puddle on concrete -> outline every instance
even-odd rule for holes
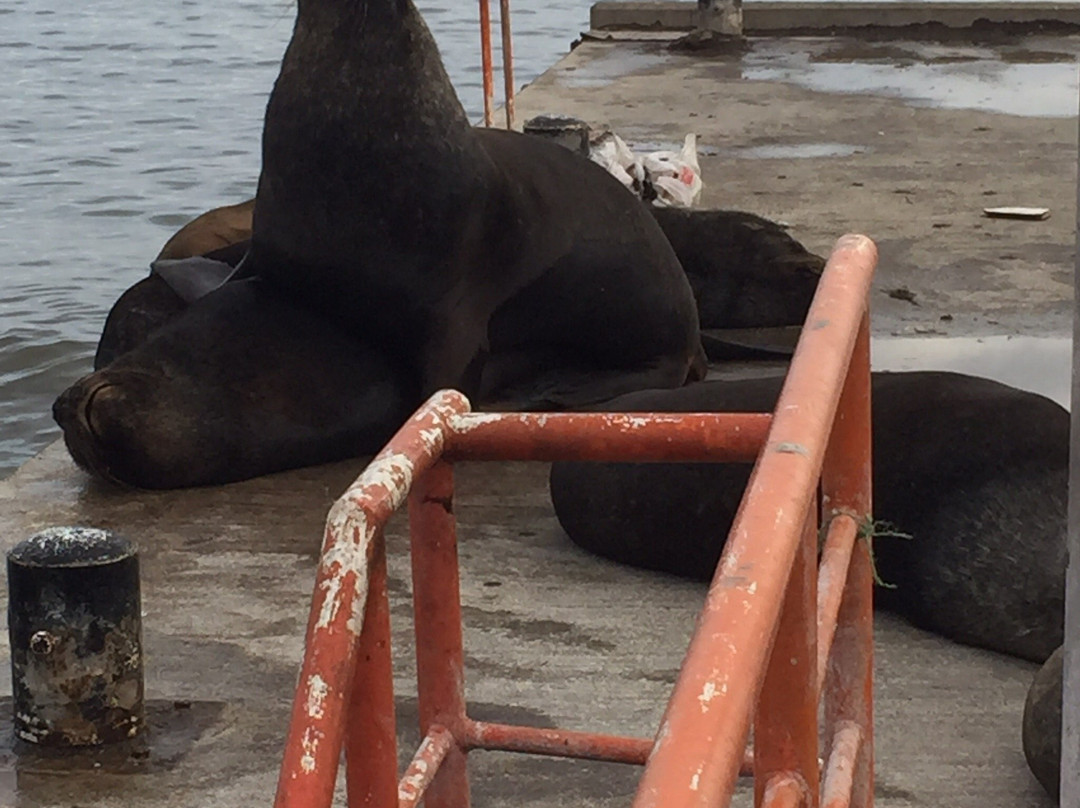
[[[1069,407],[1071,379],[1072,345],[1070,338],[1052,337],[993,336],[980,338],[882,337],[872,339],[871,362],[874,370],[945,370],[985,377],[1048,397],[1065,407]]]
[[[839,157],[845,157],[870,151],[867,147],[841,143],[799,143],[795,144],[770,144],[744,147],[728,150],[730,155],[739,159],[797,159]]]
[[[908,42],[879,45],[843,41],[800,39],[797,51],[790,42],[757,41],[743,61],[743,76],[748,79],[786,82],[822,92],[882,95],[902,98],[914,105],[958,109],[978,109],[1022,116],[1075,117],[1078,85],[1075,53],[1056,51]]]
[[[673,57],[661,49],[651,48],[609,47],[603,54],[583,63],[555,69],[557,81],[566,87],[575,88],[602,87],[633,73],[660,68],[673,61]]]
[[[656,151],[680,151],[683,146],[683,142],[667,141],[642,140],[631,137],[627,140],[626,129],[621,132],[617,132],[627,143],[630,148],[636,152],[645,153]],[[721,150],[715,146],[704,144],[699,141],[697,147],[699,155],[714,156],[721,154]]]
[[[721,148],[714,145],[699,142],[697,148],[700,156],[718,156],[734,159],[799,159],[837,157],[845,157],[872,151],[869,147],[851,144],[837,143],[826,143],[763,144],[752,146],[729,148]],[[678,152],[682,147],[682,142],[635,139],[624,131],[618,133],[636,153],[645,153],[664,150]]]

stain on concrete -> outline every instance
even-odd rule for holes
[[[72,772],[98,771],[104,773],[131,775],[154,774],[174,769],[208,730],[220,721],[226,706],[224,702],[198,702],[182,700],[154,700],[146,703],[146,727],[144,735],[134,740],[94,747],[56,749],[37,746],[13,739],[9,734],[0,735],[0,768],[10,764],[20,775],[66,775]],[[12,708],[11,698],[1,698],[0,713],[9,713]]]
[[[597,651],[605,651],[614,650],[617,646],[613,643],[595,636],[573,624],[557,620],[526,618],[511,611],[499,609],[487,610],[471,606],[464,606],[462,610],[465,624],[485,629],[501,630],[514,639],[528,642],[541,641],[554,642]]]

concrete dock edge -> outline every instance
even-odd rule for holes
[[[984,3],[954,2],[749,2],[743,6],[744,28],[747,34],[869,27],[884,28],[931,25],[955,29],[971,28],[981,24],[1012,26],[1080,27],[1080,3],[1042,2],[1021,2]],[[593,30],[642,29],[661,30],[691,30],[694,26],[696,3],[673,0],[657,0],[650,2],[597,2],[591,7],[590,24]]]

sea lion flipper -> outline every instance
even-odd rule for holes
[[[200,256],[181,259],[163,259],[154,261],[151,265],[151,273],[158,276],[186,302],[190,303],[208,294],[221,286],[240,271],[240,267],[235,269],[227,263]]]

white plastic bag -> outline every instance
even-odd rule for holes
[[[680,151],[656,151],[645,154],[636,154],[617,134],[606,132],[591,143],[590,158],[606,169],[625,186],[646,201],[650,201],[657,206],[692,207],[699,199],[702,188],[695,133],[688,134]]]
[[[692,133],[685,136],[684,144],[679,152],[659,151],[644,155],[642,161],[647,176],[656,190],[656,197],[652,204],[659,206],[682,207],[691,207],[699,200],[703,184],[701,179],[696,142],[696,134]]]

